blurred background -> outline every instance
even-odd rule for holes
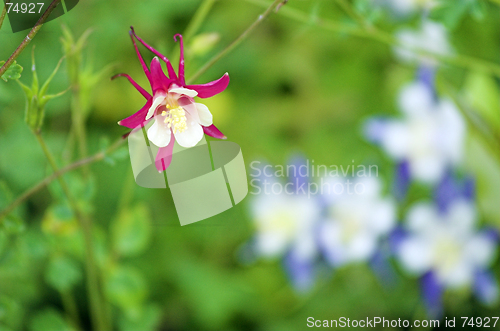
[[[278,193],[257,194],[253,185],[247,197],[232,210],[181,228],[169,189],[145,189],[135,184],[126,144],[63,176],[76,205],[92,223],[91,238],[97,274],[89,284],[84,232],[57,179],[35,192],[0,220],[0,330],[90,330],[99,325],[118,330],[308,330],[307,318],[332,320],[342,317],[360,320],[377,316],[403,320],[456,318],[460,327],[464,317],[498,318],[500,198],[500,7],[496,0],[425,1],[291,0],[268,16],[241,44],[196,79],[195,84],[210,82],[228,72],[232,81],[224,92],[204,101],[212,113],[215,125],[232,141],[241,146],[250,182],[260,171],[251,162],[273,165],[269,180],[284,184],[301,180],[320,183],[322,178],[274,174],[277,165],[312,163],[325,166],[376,165],[379,175],[366,183],[366,194],[328,196]],[[128,34],[131,24],[142,39],[178,63],[178,44],[173,41],[173,34],[185,33],[187,79],[238,37],[272,4],[261,0],[194,0],[102,1],[86,0],[61,17],[45,24],[16,62],[24,68],[19,81],[31,87],[33,77],[31,55],[33,46],[39,84],[45,83],[63,56],[67,56],[48,87],[48,95],[70,90],[47,103],[41,133],[59,168],[104,151],[129,130],[116,123],[143,107],[143,98],[124,78],[109,80],[116,73],[127,73],[149,91],[149,86]],[[25,121],[26,97],[16,80],[0,81],[0,210],[4,211],[15,199],[53,173],[36,138]],[[6,60],[29,31],[12,33],[7,18],[0,30],[0,60]],[[89,309],[90,287],[98,293],[100,325]],[[154,55],[139,46],[148,65]],[[340,182],[360,175],[338,173]],[[468,328],[480,326],[475,318]]]

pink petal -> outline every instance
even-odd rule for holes
[[[160,53],[155,49],[142,40],[142,39],[135,34],[135,30],[131,25],[131,33],[149,50],[159,57],[166,63],[168,72],[170,79],[177,80],[177,77],[173,68],[168,58]]]
[[[206,84],[194,85],[189,85],[184,87],[194,90],[198,92],[198,97],[203,98],[208,98],[220,93],[225,90],[229,83],[229,76],[226,72],[221,78],[215,81]]]
[[[179,82],[181,86],[184,86],[185,84],[184,61],[184,50],[183,39],[181,34],[178,34],[174,35],[174,41],[178,42],[177,41],[177,37],[179,37],[180,43],[180,51],[179,68],[178,72],[179,76]]]
[[[144,107],[142,107],[139,111],[132,115],[118,122],[118,124],[132,129],[137,128],[135,127],[146,125],[144,124],[148,122],[145,119],[146,116],[148,111],[152,104],[153,100],[152,98],[149,98],[146,103]]]
[[[172,153],[175,140],[175,139],[172,132],[171,140],[170,138],[170,143],[165,147],[159,148],[158,153],[155,160],[155,165],[157,169],[157,170],[161,172],[166,170],[170,164],[172,159]]]
[[[158,90],[168,91],[169,86],[174,82],[174,80],[167,78],[163,71],[160,63],[157,57],[155,57],[152,61],[150,67],[151,77],[151,81],[150,81],[152,86],[153,94]]]
[[[128,74],[121,73],[111,77],[111,80],[113,80],[118,77],[126,77],[133,86],[147,99],[151,98],[152,96],[145,90],[134,81]]]
[[[131,27],[132,31],[129,32],[131,38],[135,49],[138,57],[141,63],[143,69],[149,81],[150,79],[150,73],[144,61],[138,48],[134,38],[133,27]]]
[[[219,139],[227,139],[227,137],[216,127],[213,124],[207,127],[203,126],[202,126],[204,133],[208,135],[209,136]]]

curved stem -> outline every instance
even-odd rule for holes
[[[5,63],[0,69],[0,78],[13,63],[16,59],[28,45],[38,32],[43,24],[47,19],[51,13],[60,2],[62,0],[53,0],[51,4],[48,7],[43,14],[39,19],[35,25],[17,48]]]
[[[265,11],[265,12],[258,17],[257,20],[229,45],[210,60],[201,68],[188,80],[188,84],[194,81],[205,72],[214,64],[230,52],[242,42],[261,22],[271,14],[271,13],[279,4],[284,2],[284,0],[275,0]]]
[[[95,154],[94,155],[84,159],[81,159],[53,173],[52,175],[48,176],[38,183],[26,191],[20,196],[6,207],[5,209],[0,212],[0,222],[18,206],[25,201],[30,197],[45,187],[53,181],[61,176],[65,173],[83,166],[89,164],[102,160],[106,157],[106,155],[114,151],[125,142],[125,139],[120,138],[106,150]]]

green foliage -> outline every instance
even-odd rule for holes
[[[142,275],[136,270],[130,267],[117,266],[112,268],[105,277],[105,292],[109,301],[121,309],[127,319],[134,320],[139,320],[143,314],[144,301],[145,301],[147,294],[147,287],[146,282]]]
[[[18,64],[17,64],[15,60],[13,63],[1,77],[1,79],[3,79],[6,83],[9,79],[12,80],[16,80],[20,78],[23,70],[23,67]],[[2,67],[5,63],[5,61],[0,61],[0,67]]]
[[[119,216],[111,223],[111,236],[114,250],[121,255],[126,256],[132,256],[137,255],[143,252],[147,246],[150,240],[152,230],[150,216],[147,207],[143,204],[139,204],[133,207],[127,208],[121,212]]]
[[[77,284],[82,280],[83,276],[79,265],[73,260],[67,257],[59,256],[50,260],[47,267],[45,274],[45,278],[46,282],[54,288],[61,292],[66,292],[70,290]]]
[[[161,313],[161,309],[158,305],[152,304],[147,304],[142,310],[139,315],[134,318],[132,318],[124,314],[120,315],[118,323],[119,330],[124,331],[135,331],[139,330],[144,331],[150,331],[157,330],[158,325],[160,321]]]
[[[485,0],[440,0],[436,9],[432,11],[431,17],[439,21],[443,22],[444,25],[450,29],[456,29],[463,19],[469,14],[477,20],[481,20],[485,17],[488,6]]]
[[[52,308],[46,308],[35,315],[30,324],[30,331],[74,331],[76,330],[69,325],[58,311]]]

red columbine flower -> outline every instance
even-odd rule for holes
[[[159,148],[158,154],[155,161],[156,166],[159,171],[163,171],[170,165],[174,141],[186,148],[195,146],[203,137],[204,133],[210,136],[221,139],[227,138],[212,124],[212,115],[206,105],[194,101],[193,97],[208,98],[225,90],[229,82],[229,77],[227,73],[217,80],[206,84],[196,85],[186,85],[184,71],[184,51],[182,35],[178,34],[174,35],[174,41],[180,40],[180,55],[179,68],[177,76],[168,58],[161,54],[136,35],[132,26],[130,35],[143,69],[151,85],[153,96],[140,86],[127,74],[117,74],[112,79],[121,76],[126,77],[131,83],[147,100],[145,106],[134,114],[118,122],[118,124],[132,129],[145,126],[151,119],[155,121],[147,132],[148,139]],[[157,56],[153,58],[149,70],[138,49],[134,37]],[[166,63],[168,76],[163,71],[158,57]]]

